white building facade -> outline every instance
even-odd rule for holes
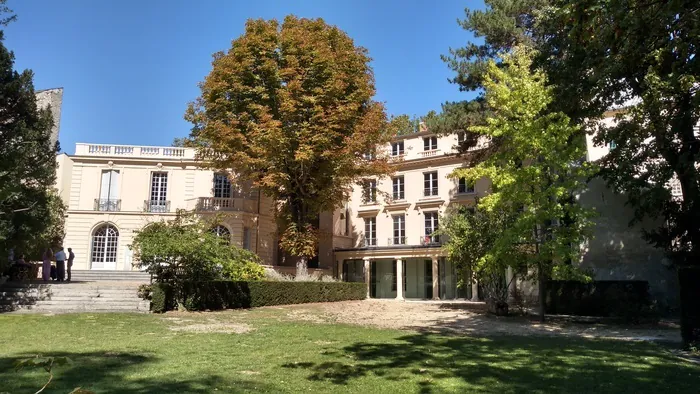
[[[174,219],[179,209],[206,215],[218,214],[222,220],[211,230],[230,238],[231,242],[257,253],[265,265],[273,265],[276,260],[277,248],[276,231],[271,200],[253,190],[232,183],[227,175],[201,168],[195,159],[195,150],[188,148],[92,144],[78,143],[74,155],[61,154],[57,158],[58,164],[57,189],[67,207],[65,227],[66,233],[63,246],[72,248],[76,256],[73,269],[108,270],[132,270],[132,252],[129,247],[136,232],[151,222]]]
[[[451,205],[475,205],[477,197],[487,193],[491,182],[485,179],[472,184],[449,176],[454,170],[464,165],[464,159],[457,156],[458,135],[440,136],[425,131],[399,137],[384,147],[395,160],[395,171],[389,178],[369,179],[354,187],[346,208],[335,213],[335,260],[339,277],[347,281],[366,281],[368,288],[368,296],[373,298],[452,299],[468,295],[457,291],[458,276],[454,265],[448,261],[442,248],[443,239],[435,233],[440,224],[440,219]],[[343,245],[336,240],[345,235]]]

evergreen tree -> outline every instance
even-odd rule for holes
[[[38,109],[32,80],[34,74],[28,69],[20,73],[14,70],[14,54],[5,47],[2,42],[3,34],[0,30],[0,250],[8,254],[10,250],[27,254],[27,258],[38,258],[40,250],[60,240],[63,234],[62,222],[64,208],[60,199],[53,190],[56,174],[56,158],[57,146],[51,143],[51,131],[53,124],[50,109]],[[7,260],[5,254],[0,260],[3,265]]]

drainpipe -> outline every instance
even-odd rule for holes
[[[259,230],[261,215],[260,216],[261,202],[261,193],[259,188],[258,190],[258,196],[257,213],[256,230],[256,242],[255,253],[258,254],[259,240]]]

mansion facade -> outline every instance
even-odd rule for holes
[[[249,187],[232,182],[227,175],[201,168],[195,159],[195,152],[192,148],[88,144],[78,143],[74,155],[59,154],[57,188],[67,207],[65,247],[71,247],[76,255],[74,269],[107,270],[132,270],[133,256],[129,247],[135,232],[153,221],[174,219],[178,209],[221,218],[212,231],[230,238],[232,243],[257,253],[266,267],[293,274],[296,260],[279,250],[272,200]],[[460,135],[437,135],[423,131],[398,137],[382,148],[394,159],[394,172],[391,176],[366,180],[354,186],[349,200],[339,209],[321,214],[319,220],[320,239],[317,257],[310,262],[310,269],[348,281],[366,282],[369,298],[455,299],[473,296],[470,284],[459,290],[456,268],[446,257],[440,236],[435,234],[442,216],[452,206],[474,206],[477,198],[488,193],[491,183],[485,178],[473,184],[449,176],[455,169],[465,165],[463,158],[456,156]],[[624,197],[607,188],[601,179],[593,179],[584,193],[578,197],[580,202],[598,211],[593,238],[585,246],[580,265],[592,271],[597,280],[648,280],[652,297],[662,305],[674,305],[678,287],[675,271],[669,268],[661,251],[647,244],[641,237],[641,229],[659,223],[642,223],[630,228],[628,224],[633,214]],[[594,146],[590,137],[587,141],[588,160],[597,160],[615,146]],[[537,295],[537,289],[529,286],[530,295]]]

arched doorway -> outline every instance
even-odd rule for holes
[[[110,224],[104,224],[95,228],[92,235],[91,252],[91,269],[116,270],[119,231],[116,227]]]

